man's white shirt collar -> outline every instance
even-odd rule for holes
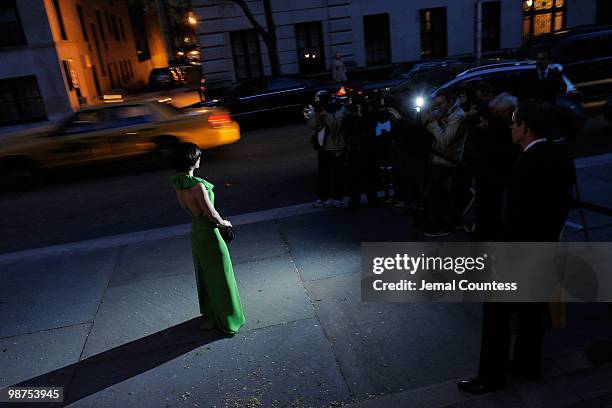
[[[530,149],[530,148],[536,144],[544,142],[546,142],[546,138],[538,138],[540,139],[536,139],[529,143],[523,150],[523,152],[525,152]]]

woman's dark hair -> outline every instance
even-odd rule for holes
[[[174,165],[175,169],[179,172],[187,172],[194,168],[197,162],[201,157],[201,151],[199,147],[195,144],[191,143],[181,143],[175,148],[174,153]]]
[[[520,103],[517,108],[515,119],[518,123],[523,123],[538,137],[550,137],[554,127],[555,116],[552,106],[546,101],[539,99],[529,99]]]

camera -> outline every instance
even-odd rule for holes
[[[321,90],[316,93],[312,105],[315,113],[319,114],[324,111],[329,113],[333,113],[340,108],[340,101],[336,97],[332,96],[329,92],[325,90]]]

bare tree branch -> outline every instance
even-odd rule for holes
[[[228,0],[239,6],[242,10],[249,21],[261,36],[265,38],[269,35],[264,28],[255,18],[252,12],[248,6],[245,0]]]
[[[251,10],[245,0],[227,0],[239,6],[249,21],[264,41],[268,49],[268,53],[273,76],[274,75],[280,75],[281,73],[277,44],[275,26],[271,4],[271,0],[263,0],[264,10],[266,20],[267,30],[256,20]]]

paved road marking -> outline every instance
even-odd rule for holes
[[[105,237],[76,242],[0,254],[0,264],[11,263],[23,259],[63,255],[69,253],[99,250],[174,237],[189,234],[191,224],[185,224]],[[313,208],[310,202],[278,208],[242,214],[228,217],[234,226],[244,225],[321,212],[329,210],[325,208]],[[575,161],[577,169],[599,166],[612,163],[612,153],[603,155],[580,158]],[[581,230],[583,226],[569,222],[567,226]]]

